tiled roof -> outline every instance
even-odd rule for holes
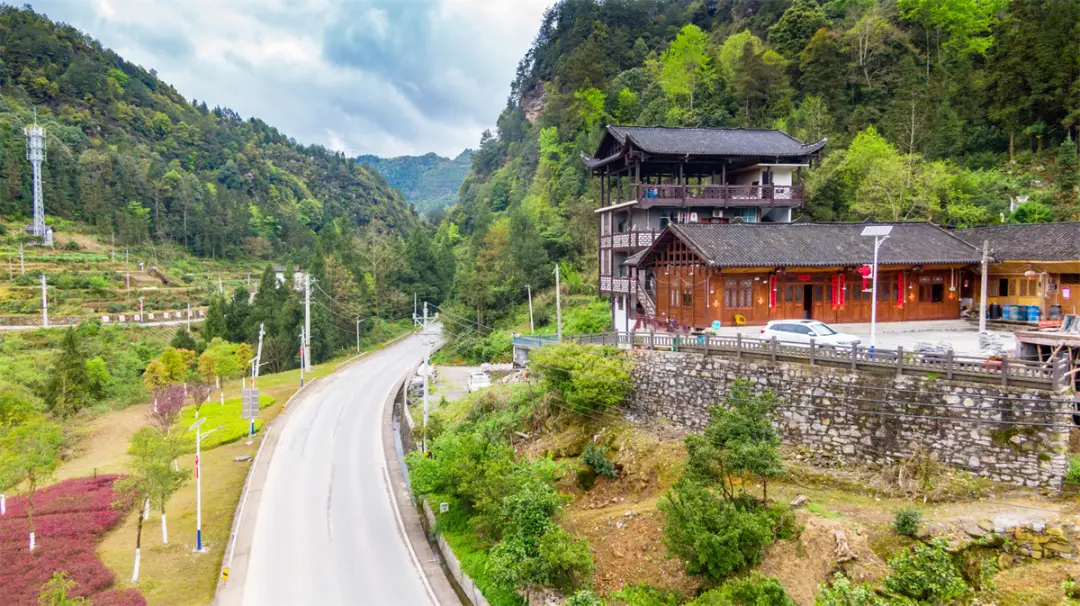
[[[706,262],[718,267],[819,267],[872,264],[874,237],[860,236],[867,223],[735,223],[731,224],[672,224],[669,232],[682,240]],[[879,265],[913,265],[939,263],[976,263],[981,261],[981,252],[932,223],[892,223],[892,232],[879,248]]]
[[[988,240],[992,257],[999,261],[1080,261],[1080,222],[1067,223],[1011,224],[956,230],[955,234],[977,248],[981,248],[984,240]]]
[[[649,249],[643,249],[624,260],[623,265],[630,266],[632,267],[637,265],[644,257],[648,250]]]
[[[621,144],[628,138],[639,148],[647,152],[657,154],[729,155],[764,156],[803,156],[820,150],[827,140],[807,145],[780,130],[764,130],[733,128],[688,128],[621,126],[611,125],[606,128]]]

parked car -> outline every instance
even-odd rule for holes
[[[492,383],[490,377],[484,372],[471,373],[468,379],[467,387],[469,392],[471,393],[483,388],[490,387]]]
[[[761,331],[761,339],[771,339],[775,337],[778,341],[783,342],[809,345],[812,338],[817,345],[840,347],[850,347],[854,345],[858,345],[861,341],[857,336],[837,331],[820,321],[804,319],[800,320],[779,320],[769,321]]]

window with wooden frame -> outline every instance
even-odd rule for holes
[[[684,284],[682,294],[682,307],[692,307],[693,291],[692,284]]]
[[[730,279],[725,281],[725,307],[729,309],[745,309],[753,307],[753,279]]]

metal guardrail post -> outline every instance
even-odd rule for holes
[[[902,346],[898,346],[896,351],[897,355],[897,361],[896,374],[898,377],[903,375],[903,363],[904,359],[903,348]]]

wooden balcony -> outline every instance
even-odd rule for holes
[[[712,185],[638,184],[637,189],[638,208],[669,205],[731,207],[784,206],[793,207],[802,206],[804,199],[804,190],[802,185]]]

